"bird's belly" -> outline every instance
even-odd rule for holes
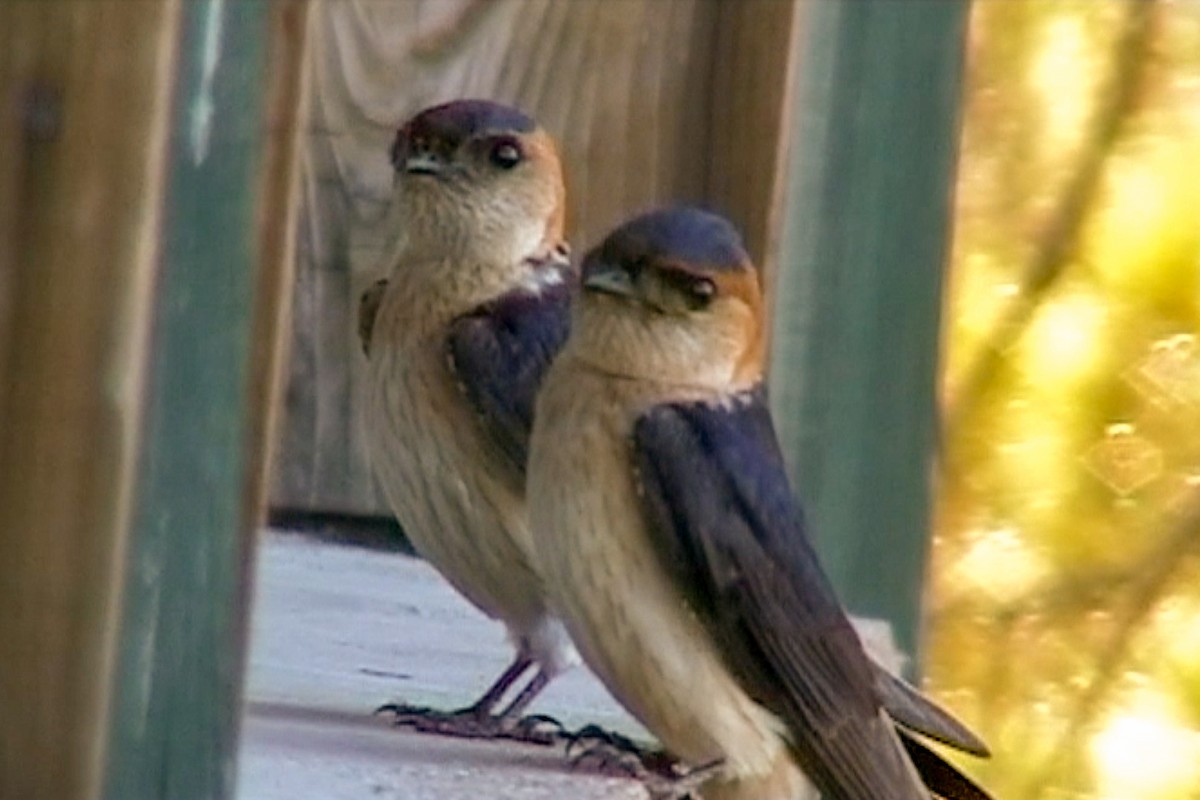
[[[372,463],[385,494],[416,550],[446,577],[453,586],[486,614],[503,620],[521,636],[542,623],[545,612],[541,582],[531,566],[529,533],[519,481],[503,473],[507,467],[485,445],[479,427],[446,375],[443,361],[383,348],[372,356],[370,399],[366,415],[368,444]]]
[[[536,551],[554,602],[584,657],[615,697],[674,753],[695,765],[723,758],[730,773],[750,776],[767,774],[777,767],[783,748],[778,720],[746,695],[724,667],[711,639],[671,584],[660,564],[641,521],[623,439],[609,433],[599,414],[570,414],[571,424],[556,430],[554,418],[539,428],[529,472],[532,524]],[[554,441],[555,448],[538,446],[543,440]]]

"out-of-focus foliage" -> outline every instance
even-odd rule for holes
[[[973,9],[953,267],[944,333],[943,386],[945,417],[928,654],[931,684],[985,734],[996,752],[992,762],[962,762],[1003,800],[1073,797],[1168,800],[1200,797],[1200,3],[1195,0],[977,0]]]

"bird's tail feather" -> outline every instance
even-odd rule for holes
[[[935,752],[917,740],[903,729],[897,728],[897,733],[909,757],[926,786],[935,796],[949,800],[993,800],[982,788]]]
[[[905,728],[968,753],[983,757],[989,756],[990,752],[985,743],[960,721],[901,678],[892,674],[873,661],[876,688],[881,704],[895,722]]]

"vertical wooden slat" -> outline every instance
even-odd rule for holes
[[[785,254],[777,299],[772,387],[780,434],[811,513],[810,517],[826,567],[853,612],[892,619],[902,648],[914,654],[918,643],[920,595],[929,535],[931,476],[935,442],[935,386],[942,277],[947,257],[968,2],[865,0],[858,2],[812,4],[808,10],[796,107],[798,144],[791,169]]]
[[[267,26],[267,99],[261,174],[256,214],[259,269],[251,336],[251,369],[248,403],[249,427],[246,439],[247,476],[243,506],[246,515],[242,526],[251,531],[264,522],[275,435],[279,422],[284,372],[288,353],[299,204],[300,152],[302,121],[305,117],[305,57],[307,53],[309,0],[278,0],[270,5]]]
[[[303,5],[268,0],[208,0],[186,4],[172,134],[164,234],[164,264],[156,298],[156,328],[132,539],[130,548],[105,791],[106,798],[216,798],[232,796],[245,634],[248,564],[260,496],[273,365],[288,273],[284,238],[291,232],[290,169],[303,24]]]
[[[179,4],[85,0],[78,2],[0,3],[0,252],[0,414],[0,787],[0,798],[95,798],[101,774],[123,558],[139,442],[144,370],[163,193],[162,177]]]
[[[749,251],[770,289],[779,255],[779,237],[792,119],[792,98],[803,3],[793,0],[741,0],[720,3],[714,44],[711,86],[712,107],[705,161],[709,165],[706,198],[711,205],[729,216],[743,233]]]

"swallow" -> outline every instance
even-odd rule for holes
[[[585,257],[568,340],[542,381],[531,437],[527,492],[535,550],[553,602],[586,662],[619,701],[676,756],[699,769],[699,793],[707,800],[787,800],[819,794],[828,800],[926,800],[931,794],[964,800],[984,800],[986,793],[927,746],[920,733],[984,757],[987,747],[955,719],[871,660],[824,572],[807,534],[801,507],[789,483],[767,403],[764,375],[767,330],[759,279],[736,230],[722,217],[694,208],[670,208],[638,216],[619,227]]]
[[[481,100],[463,100],[425,109],[399,128],[389,154],[394,172],[394,209],[401,228],[387,255],[386,276],[363,293],[357,329],[367,362],[367,399],[364,417],[370,461],[387,500],[418,553],[479,610],[504,624],[516,651],[513,661],[476,703],[449,713],[398,704],[384,705],[402,723],[441,733],[480,737],[514,735],[523,711],[554,677],[579,659],[561,623],[548,606],[543,580],[534,566],[525,495],[525,473],[535,394],[544,370],[567,336],[571,285],[576,281],[564,236],[565,194],[562,166],[554,139],[530,117],[516,108]],[[521,686],[505,707],[504,696]]]

